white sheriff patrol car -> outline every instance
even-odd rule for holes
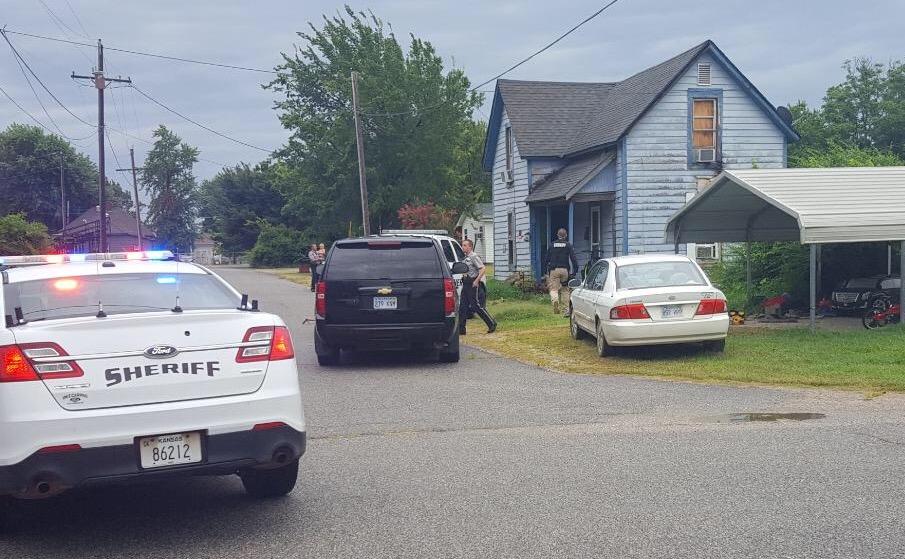
[[[170,475],[239,474],[248,493],[260,497],[283,496],[295,486],[299,460],[306,447],[306,429],[290,332],[279,317],[261,311],[213,272],[194,264],[176,262],[168,251],[126,253],[1,257],[3,326],[0,330],[0,494],[24,498],[48,497],[77,485]]]

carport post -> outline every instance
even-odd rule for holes
[[[903,314],[902,309],[905,304],[905,239],[900,244],[900,267],[899,271],[900,285],[900,295],[899,299],[900,309],[900,321],[905,322],[902,319]]]
[[[746,313],[751,304],[752,277],[751,264],[751,257],[750,253],[751,249],[751,243],[746,241],[745,255],[746,261],[746,294],[745,309]]]
[[[815,243],[810,244],[809,273],[810,292],[809,296],[810,302],[810,329],[812,333],[816,330],[816,282],[817,244]]]

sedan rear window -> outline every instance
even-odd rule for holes
[[[655,262],[621,265],[616,268],[617,289],[638,289],[695,285],[707,285],[706,280],[695,266],[691,262],[681,261],[670,261],[666,262]]]
[[[337,244],[331,254],[325,273],[325,280],[353,280],[376,279],[435,279],[444,277],[437,248],[432,241],[372,241],[364,242]]]
[[[236,307],[239,302],[233,292],[215,277],[204,274],[144,274],[111,274],[95,276],[62,277],[13,283],[4,285],[4,297],[5,315],[10,318],[16,316],[16,307],[20,308],[25,320],[32,321],[97,315],[100,302],[106,315],[160,311],[175,308],[177,296],[182,310],[225,309]]]

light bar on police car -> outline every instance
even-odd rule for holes
[[[142,251],[99,253],[51,254],[39,255],[0,256],[0,265],[9,266],[16,266],[50,264],[56,264],[76,262],[101,261],[121,261],[125,260],[134,261],[169,260],[174,258],[174,254],[166,249],[158,251]]]

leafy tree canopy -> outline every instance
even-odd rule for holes
[[[284,213],[291,224],[319,237],[343,237],[352,223],[357,230],[361,220],[355,138],[351,98],[351,71],[358,71],[371,216],[374,226],[397,224],[397,210],[407,203],[433,200],[449,209],[460,211],[473,204],[487,188],[485,179],[479,171],[479,152],[483,139],[481,127],[471,121],[470,114],[482,102],[482,95],[471,91],[469,81],[461,69],[444,70],[443,62],[430,43],[411,35],[406,51],[386,24],[372,14],[355,12],[347,6],[344,15],[323,19],[322,26],[298,34],[304,43],[291,55],[285,55],[276,79],[268,86],[283,96],[276,104],[283,126],[291,132],[290,140],[278,156],[295,173]]]
[[[161,125],[154,132],[155,144],[146,157],[140,180],[142,186],[151,199],[148,209],[148,217],[149,223],[166,248],[186,252],[191,250],[195,238],[198,195],[196,180],[193,174],[193,166],[197,159],[199,153],[197,149],[186,144],[173,132]]]
[[[15,213],[0,217],[0,254],[7,255],[45,254],[52,244],[47,228],[42,222],[29,222],[23,213]]]
[[[63,168],[63,180],[69,207],[69,219],[74,218],[89,208],[98,204],[97,167],[88,157],[78,152],[64,139],[55,135],[45,133],[40,127],[17,124],[12,124],[0,133],[0,214],[21,213],[29,220],[43,223],[48,229],[59,230],[62,225],[62,215],[60,186],[60,164],[62,156]],[[115,183],[108,183],[107,193],[110,204],[129,208],[132,198]]]

